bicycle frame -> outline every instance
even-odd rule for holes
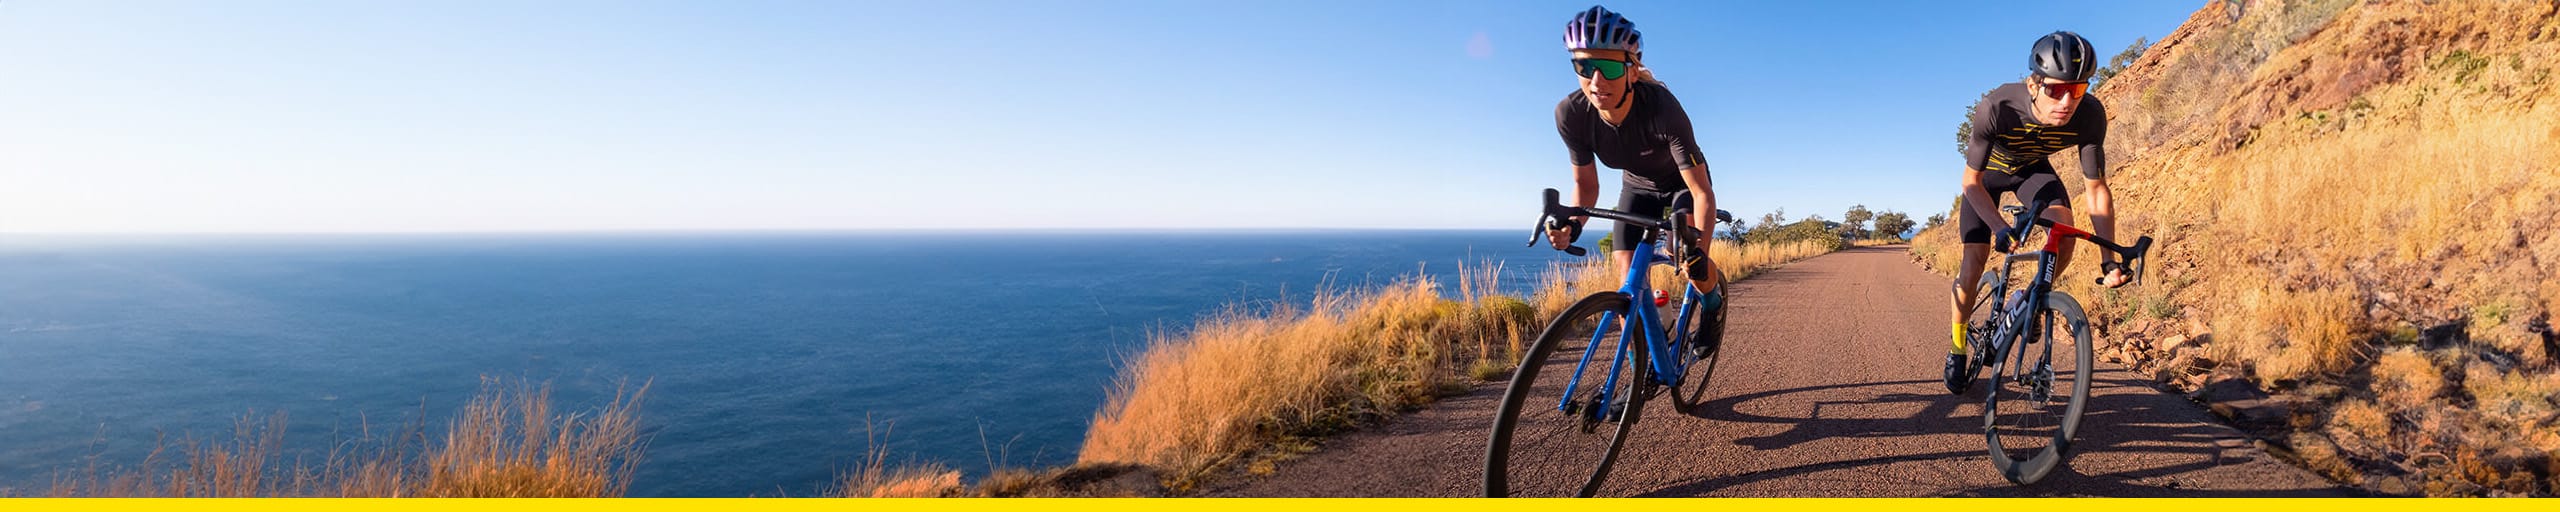
[[[1685,345],[1691,314],[1705,296],[1689,284],[1680,311],[1670,331],[1662,329],[1656,306],[1651,304],[1650,269],[1653,264],[1671,262],[1670,258],[1655,251],[1655,242],[1648,237],[1633,248],[1641,262],[1631,261],[1620,291],[1630,298],[1629,308],[1633,321],[1621,317],[1621,312],[1603,312],[1566,388],[1556,410],[1572,413],[1572,398],[1580,384],[1579,380],[1609,333],[1612,320],[1619,321],[1619,342],[1601,393],[1588,409],[1593,414],[1606,414],[1608,406],[1623,397],[1615,397],[1618,381],[1625,372],[1625,362],[1633,341],[1641,341],[1648,353],[1655,382],[1676,387],[1683,378],[1689,362],[1682,359],[1677,348]]]
[[[2088,240],[2106,250],[2128,253],[2136,260],[2147,251],[2151,239],[2146,236],[2131,248],[2126,248],[2070,225],[2044,220],[2037,216],[2047,204],[2039,203],[2033,208],[2023,211],[2019,217],[2018,240],[2029,236],[2035,226],[2045,226],[2047,230],[2044,245],[2035,251],[2005,255],[1999,274],[2002,278],[1994,283],[1987,299],[1994,301],[1997,326],[1985,349],[1984,366],[1991,367],[2002,364],[2014,342],[2045,327],[2032,313],[2045,310],[2047,297],[2051,290],[2056,271],[2054,266],[2064,245],[2074,240]],[[2015,263],[2032,258],[2038,267],[2017,304],[2007,303],[2007,279]],[[2047,344],[2045,357],[2050,358],[2052,346]],[[2137,276],[2141,273],[2137,268],[2131,271]],[[2009,236],[2004,233],[1994,236]]]
[[[2002,263],[1999,281],[1995,282],[1986,299],[1994,301],[1996,314],[1995,321],[1996,328],[1985,349],[1984,366],[1996,366],[2009,356],[2007,350],[2029,333],[2037,332],[2039,319],[2031,314],[2044,309],[2054,271],[2053,264],[2058,257],[2059,242],[2066,237],[2049,235],[2045,247],[2035,252],[2007,255]],[[2032,280],[2028,281],[2019,301],[2008,304],[2008,286],[2007,279],[2015,263],[2030,258],[2035,259],[2037,270]],[[2046,344],[2049,357],[2052,344]],[[2055,225],[2065,229],[2069,226]]]

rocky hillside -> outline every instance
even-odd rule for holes
[[[2388,494],[2560,496],[2560,342],[2548,324],[2560,304],[2560,101],[2545,101],[2557,90],[2552,70],[2560,67],[2560,2],[2538,1],[2215,0],[2095,92],[2110,107],[2109,174],[2124,238],[2146,234],[2160,241],[2146,282],[2117,292],[2088,285],[2089,261],[2077,266],[2063,288],[2093,305],[2104,325],[2102,356],[2145,370],[2263,436],[2269,447],[2335,479]],[[1939,226],[1916,237],[1914,257],[1942,274],[1953,274],[1953,230]],[[2068,154],[2055,157],[2074,194],[2086,193]]]

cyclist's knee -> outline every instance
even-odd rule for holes
[[[2073,219],[2074,211],[2068,203],[2058,203],[2049,206],[2043,213],[2042,217],[2053,222],[2065,224],[2073,224]]]

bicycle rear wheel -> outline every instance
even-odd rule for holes
[[[2066,459],[2087,402],[2093,362],[2090,329],[2080,305],[2069,294],[2048,292],[2043,310],[2032,312],[2024,341],[2033,340],[2033,344],[2012,345],[2001,361],[1992,361],[1984,430],[1994,467],[2007,479],[2018,484],[2033,484],[2046,476]]]
[[[1488,447],[1484,477],[1486,497],[1589,497],[1598,491],[1640,413],[1643,400],[1636,391],[1649,384],[1646,349],[1623,346],[1626,332],[1635,329],[1624,317],[1631,305],[1628,296],[1613,291],[1589,295],[1565,310],[1538,337],[1519,366],[1501,402]]]
[[[1693,344],[1704,343],[1713,348],[1706,355],[1691,362],[1686,368],[1678,388],[1671,391],[1675,411],[1684,414],[1695,415],[1700,414],[1709,396],[1706,391],[1722,354],[1727,311],[1731,309],[1733,299],[1729,282],[1726,286],[1723,304],[1711,312],[1701,310],[1691,312],[1687,320],[1692,327],[1688,343]],[[1719,282],[1723,282],[1719,267]]]

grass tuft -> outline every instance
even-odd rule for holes
[[[57,476],[45,495],[56,497],[617,497],[626,493],[634,468],[647,442],[640,436],[638,406],[648,387],[622,391],[599,411],[561,414],[552,410],[548,385],[484,378],[481,389],[448,426],[440,442],[429,444],[422,425],[413,425],[381,439],[368,435],[341,446],[314,463],[284,449],[285,415],[278,413],[265,423],[240,419],[229,443],[191,439],[161,443],[138,467],[119,469],[93,467],[78,475]]]

